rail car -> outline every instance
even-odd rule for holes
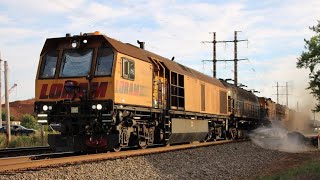
[[[261,116],[261,109],[259,101],[257,96],[253,94],[253,92],[244,89],[233,84],[227,83],[225,80],[221,79],[220,80],[228,90],[228,111],[230,118],[230,123],[232,127],[230,132],[232,137],[236,137],[240,136],[241,130],[250,130],[262,125],[266,123]]]
[[[258,97],[261,108],[262,109],[266,112],[263,113],[265,113],[264,117],[269,120],[272,121],[288,121],[294,117],[294,115],[293,114],[289,114],[289,110],[291,110],[286,106],[276,103],[275,102],[270,99],[272,98]]]
[[[35,103],[34,110],[39,123],[61,124],[60,134],[49,134],[48,139],[49,145],[59,151],[83,151],[95,149],[110,150],[120,150],[121,148],[138,146],[142,148],[155,144],[171,144],[232,138],[237,138],[241,136],[241,131],[250,129],[257,125],[261,119],[260,107],[258,99],[253,93],[214,78],[210,77],[192,69],[144,49],[144,43],[138,41],[139,47],[118,41],[100,33],[96,32],[72,36],[68,34],[64,37],[47,39],[41,52],[35,84]]]
[[[309,131],[312,129],[311,118],[310,116],[303,112],[296,111],[287,107],[287,106],[279,104],[271,100],[271,98],[259,97],[260,108],[263,112],[262,118],[266,119],[271,122],[281,122],[281,123],[284,127],[290,131],[297,131],[304,132]]]

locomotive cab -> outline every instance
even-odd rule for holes
[[[58,151],[83,151],[100,149],[105,150],[116,149],[129,146],[129,142],[143,146],[154,142],[154,131],[158,123],[155,119],[159,116],[150,115],[150,110],[153,106],[153,67],[149,59],[141,60],[142,49],[131,45],[122,43],[99,33],[90,33],[77,36],[73,36],[67,35],[67,37],[47,39],[41,53],[36,80],[35,108],[34,111],[38,118],[38,123],[61,124],[61,128],[60,134],[49,134],[48,139],[50,145]],[[138,68],[145,71],[137,71]],[[136,52],[131,54],[127,52]]]
[[[86,147],[77,147],[77,141],[81,142],[86,141],[87,146],[103,147],[107,146],[108,137],[100,135],[108,128],[108,124],[114,123],[115,119],[112,116],[114,100],[114,70],[116,54],[111,45],[105,40],[104,36],[96,34],[85,34],[81,36],[67,36],[63,38],[59,38],[47,39],[41,53],[36,81],[36,92],[35,113],[37,114],[39,123],[57,124],[61,124],[61,129],[60,134],[50,134],[48,138],[49,144],[54,147],[63,147],[70,143],[74,144],[74,148],[81,150]],[[57,142],[63,142],[64,144],[54,144]],[[95,136],[100,138],[94,138]]]

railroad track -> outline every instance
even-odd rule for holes
[[[34,169],[46,167],[58,166],[62,165],[71,164],[100,161],[103,160],[123,158],[137,156],[167,152],[193,148],[208,146],[230,143],[244,142],[244,140],[239,141],[225,140],[221,141],[210,142],[198,143],[193,143],[180,145],[161,147],[144,149],[123,151],[117,152],[96,154],[80,155],[75,156],[70,152],[69,156],[65,157],[61,157],[57,156],[51,156],[49,153],[46,158],[45,155],[39,155],[42,157],[36,156],[30,156],[7,158],[0,158],[0,173],[3,172],[14,171],[19,170]],[[61,155],[66,156],[62,152]]]
[[[48,153],[49,152],[53,150],[49,147],[51,146],[38,146],[36,147],[30,147],[12,148],[0,149],[0,158],[16,156],[38,154],[42,154],[46,152]]]

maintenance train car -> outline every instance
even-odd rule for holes
[[[233,126],[229,128],[232,137],[236,137],[240,135],[242,131],[240,130],[249,130],[254,128],[262,124],[260,112],[260,106],[259,102],[258,97],[251,92],[242,88],[229,83],[226,81],[222,79],[219,80],[227,87],[228,91],[228,111],[230,118],[230,125]]]
[[[61,123],[61,134],[49,134],[48,140],[50,145],[58,151],[62,150],[83,151],[92,149],[119,150],[124,147],[139,146],[143,148],[153,144],[171,144],[196,141],[202,141],[220,138],[232,138],[229,128],[234,125],[229,123],[230,117],[228,110],[228,88],[222,84],[219,80],[215,79],[170,60],[145,50],[144,44],[140,42],[140,48],[130,44],[126,44],[96,32],[75,36],[66,35],[66,37],[47,39],[41,52],[37,75],[35,82],[35,113],[40,123]]]
[[[261,108],[265,110],[265,118],[271,121],[288,121],[293,118],[291,116],[290,118],[289,109],[288,107],[277,103],[271,100],[271,98],[259,97],[259,101]]]
[[[139,47],[121,42],[96,32],[72,36],[68,34],[64,37],[47,39],[41,52],[35,84],[35,105],[34,110],[39,123],[56,124],[61,124],[60,134],[48,134],[49,145],[58,151],[114,150],[118,151],[124,147],[137,147],[145,148],[150,145],[159,144],[172,144],[222,139],[234,139],[243,136],[243,132],[250,130],[273,118],[276,107],[271,100],[258,98],[251,92],[222,80],[215,79],[183,65],[148,51],[144,49],[144,43],[139,41]]]

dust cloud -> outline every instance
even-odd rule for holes
[[[273,122],[271,126],[272,127],[261,127],[256,129],[249,134],[249,136],[253,143],[263,148],[268,149],[281,151],[286,152],[294,153],[308,151],[312,149],[307,145],[308,141],[303,135],[297,132],[290,132],[283,127],[284,126],[279,123],[275,122]]]

